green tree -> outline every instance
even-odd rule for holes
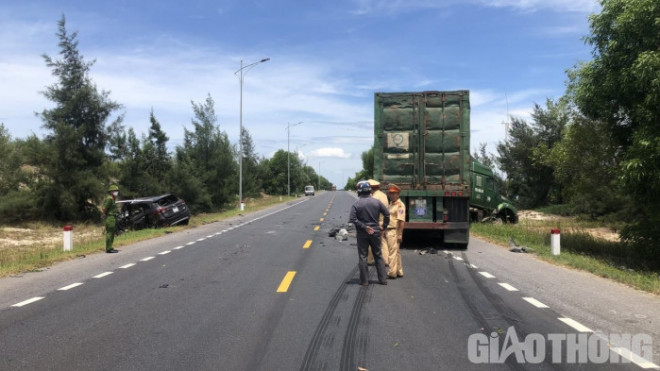
[[[204,103],[198,104],[191,101],[195,117],[192,121],[193,131],[184,128],[184,145],[176,147],[176,157],[177,161],[176,172],[177,176],[170,179],[174,182],[181,182],[185,183],[182,187],[183,191],[182,196],[186,198],[186,202],[192,204],[193,210],[200,212],[215,210],[220,208],[232,200],[236,190],[237,169],[233,151],[226,133],[221,131],[217,125],[217,117],[215,113],[214,102],[209,93]],[[196,178],[199,182],[191,179],[179,179],[179,176]]]
[[[160,124],[156,118],[152,109],[150,116],[150,121],[151,125],[149,131],[148,137],[143,138],[142,153],[144,160],[144,170],[149,175],[152,180],[153,188],[155,193],[161,193],[166,191],[167,187],[165,183],[165,175],[170,171],[172,163],[171,157],[167,149],[167,143],[169,140],[165,132],[162,131]]]
[[[569,93],[582,113],[589,118],[603,123],[623,155],[620,178],[626,191],[631,194],[638,211],[629,228],[623,231],[624,238],[632,242],[649,256],[654,256],[658,265],[657,245],[660,240],[660,200],[657,196],[660,192],[660,129],[659,120],[660,114],[660,3],[656,0],[602,0],[602,11],[589,17],[591,33],[585,40],[592,48],[593,60],[577,66],[569,72]]]
[[[51,68],[58,81],[47,87],[43,94],[55,104],[55,108],[44,110],[40,115],[48,132],[46,142],[51,148],[52,155],[44,166],[45,179],[40,188],[40,203],[50,216],[62,220],[81,220],[100,217],[99,210],[95,205],[105,193],[107,175],[104,166],[106,158],[105,150],[107,139],[105,124],[115,110],[119,109],[120,105],[109,99],[109,92],[104,91],[98,92],[96,86],[88,75],[93,62],[85,62],[78,49],[77,33],[67,34],[64,15],[58,23],[58,34],[61,60],[55,60],[43,54],[46,65]]]
[[[248,130],[242,127],[241,137],[243,154],[242,163],[243,173],[242,177],[243,185],[242,189],[244,196],[257,197],[262,189],[262,181],[258,170],[259,160],[257,153],[255,151],[255,146]]]
[[[374,177],[374,145],[368,150],[361,154],[362,164],[362,170],[356,173],[354,177],[348,179],[346,184],[345,189],[350,190],[355,190],[358,182],[362,180],[366,180]]]
[[[264,167],[268,167],[264,172],[270,176],[263,179],[265,192],[271,194],[287,195],[289,181],[288,170],[290,167],[290,175],[291,193],[294,194],[301,191],[304,186],[304,178],[302,169],[302,165],[297,155],[293,153],[288,154],[286,150],[278,150],[271,159],[264,162]]]
[[[561,190],[554,177],[553,169],[548,163],[547,159],[553,146],[561,139],[562,132],[568,121],[568,112],[565,105],[547,100],[545,109],[536,104],[532,116],[531,125],[523,120],[514,118],[509,131],[509,141],[499,144],[497,148],[498,154],[497,160],[507,179],[507,188],[511,197],[523,208],[532,208],[552,204],[561,203]]]

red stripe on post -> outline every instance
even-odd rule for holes
[[[558,229],[552,229],[551,232],[551,234],[560,234],[560,230]]]
[[[65,225],[63,230],[66,231],[72,231],[73,227],[70,225]]]

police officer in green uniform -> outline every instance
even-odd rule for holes
[[[111,185],[108,190],[108,195],[105,200],[103,206],[102,211],[105,216],[106,240],[106,253],[117,253],[118,251],[112,247],[114,239],[116,224],[116,218],[118,213],[117,206],[115,201],[118,196],[119,192],[119,187],[116,185]]]

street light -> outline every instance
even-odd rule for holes
[[[239,210],[243,211],[244,205],[242,195],[242,159],[243,155],[242,142],[242,133],[243,129],[242,120],[242,97],[244,76],[246,75],[248,71],[258,64],[266,62],[270,60],[270,58],[265,58],[261,60],[244,66],[243,64],[243,60],[241,60],[241,67],[235,73],[239,79],[240,89],[240,119],[239,142]]]
[[[290,197],[290,128],[299,125],[303,123],[302,121],[292,125],[289,123],[287,123],[287,176],[288,180],[287,189],[287,196]]]

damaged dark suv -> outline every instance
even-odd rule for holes
[[[118,218],[118,222],[125,229],[139,230],[137,229],[165,227],[177,225],[188,225],[190,217],[190,211],[184,201],[171,193],[158,196],[146,197],[137,199],[117,201],[118,206],[122,207]]]

